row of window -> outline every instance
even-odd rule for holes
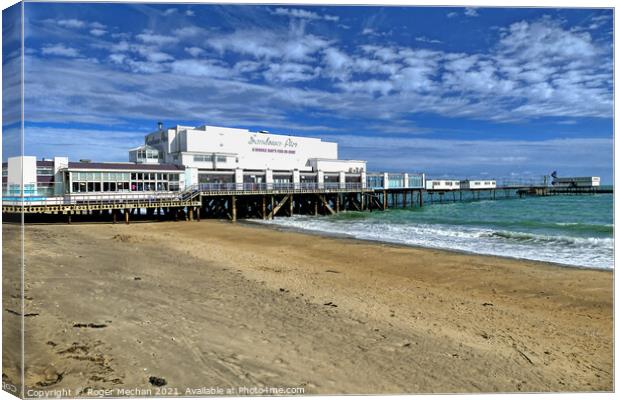
[[[118,192],[165,191],[179,191],[179,186],[178,182],[156,182],[106,182],[73,182],[72,187],[72,193],[105,192]]]
[[[155,150],[138,150],[136,153],[137,159],[143,159],[141,160],[147,159],[151,159],[155,160],[159,159],[159,151]]]
[[[215,156],[211,155],[194,155],[193,157],[193,161],[196,162],[213,162]],[[215,161],[220,163],[228,161],[227,160],[226,156],[221,156],[217,155],[215,159]]]
[[[36,172],[37,176],[52,176],[54,175],[53,168],[54,167],[37,167]]]
[[[135,180],[166,181],[179,181],[179,173],[141,173],[131,172],[133,173],[125,172],[72,172],[72,181],[123,181]]]
[[[130,173],[118,172],[72,172],[72,181],[99,181],[103,180],[110,181],[121,181],[130,179]]]

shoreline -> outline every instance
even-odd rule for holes
[[[341,240],[357,241],[401,248],[423,249],[438,251],[444,251],[448,253],[495,258],[533,263],[537,263],[551,267],[566,268],[581,270],[603,271],[613,273],[615,270],[614,266],[610,268],[569,264],[513,256],[482,253],[467,250],[439,247],[424,246],[419,244],[411,244],[375,239],[355,237],[353,234],[338,233],[320,230],[314,230],[266,222],[256,219],[241,219],[235,222],[242,226],[259,227],[280,232],[290,232],[326,238],[331,238]],[[107,221],[74,221],[72,225],[89,225],[98,226],[111,224]],[[23,226],[52,226],[65,223],[57,222],[26,222]],[[160,224],[169,222],[170,221],[152,220],[133,220],[130,224]],[[225,219],[204,219],[204,221],[211,221],[219,223],[230,223],[230,221]],[[3,221],[4,224],[15,226],[21,226],[22,222]]]
[[[359,241],[378,244],[379,245],[408,248],[433,250],[465,255],[487,257],[535,263],[551,267],[566,268],[601,271],[613,273],[615,269],[613,267],[609,268],[599,267],[591,267],[547,261],[512,256],[481,253],[466,250],[438,247],[423,246],[418,244],[409,244],[390,241],[385,241],[377,239],[360,238],[352,235],[341,233],[332,233],[327,231],[306,229],[297,227],[275,224],[277,223],[261,222],[258,220],[251,220],[238,220],[237,223],[252,226],[256,226],[283,232],[291,232],[341,240]],[[226,220],[217,220],[224,222]]]

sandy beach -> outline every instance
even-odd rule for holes
[[[613,391],[613,272],[570,268],[541,263],[324,237],[243,224],[204,220],[200,222],[174,222],[119,224],[26,225],[26,383],[28,388],[44,390],[71,388],[73,395],[89,395],[88,390],[129,388],[154,389],[149,377],[165,378],[170,394],[201,394],[186,389],[257,387],[303,388],[306,394],[445,393],[581,391]],[[17,225],[3,225],[5,246],[4,284],[4,340],[11,340],[9,326],[19,320],[19,287],[8,263],[17,255]],[[18,348],[4,352],[4,379],[18,382]]]

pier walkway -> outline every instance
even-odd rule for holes
[[[591,188],[564,188],[552,187],[541,181],[506,181],[493,188],[441,190],[424,189],[420,175],[385,174],[369,177],[366,186],[359,183],[328,182],[322,183],[309,182],[293,183],[210,183],[193,185],[180,192],[156,192],[142,193],[132,192],[103,194],[99,193],[87,194],[83,193],[44,197],[38,196],[3,196],[2,211],[5,215],[25,214],[30,215],[65,215],[67,222],[71,223],[72,215],[91,215],[116,222],[121,217],[127,224],[133,216],[141,216],[175,219],[199,220],[201,216],[213,218],[227,218],[235,222],[238,218],[254,218],[271,219],[278,215],[291,216],[295,214],[326,215],[348,210],[363,211],[385,210],[389,208],[400,207],[405,208],[422,207],[427,204],[463,201],[493,200],[531,196],[544,196],[566,194],[583,194],[612,193],[611,189]]]

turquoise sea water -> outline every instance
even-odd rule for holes
[[[487,200],[426,205],[422,208],[392,209],[382,212],[347,212],[332,216],[295,216],[291,218],[277,218],[269,223],[305,230],[351,236],[357,238],[435,248],[451,249],[470,252],[552,262],[568,265],[609,269],[613,268],[613,195],[609,194],[597,195],[534,197],[499,200]]]

